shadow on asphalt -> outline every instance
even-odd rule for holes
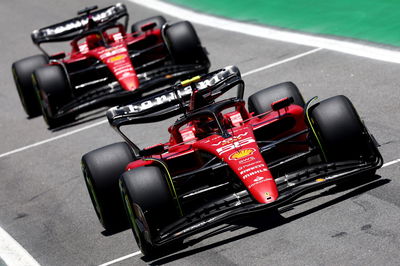
[[[87,114],[79,115],[79,117],[77,119],[70,123],[60,126],[56,128],[50,129],[52,132],[56,132],[73,127],[79,125],[87,123],[95,120],[101,118],[105,118],[105,115],[108,108],[102,108],[100,109],[95,111]]]
[[[376,175],[369,178],[358,178],[349,182],[340,183],[326,189],[317,195],[311,196],[297,200],[283,207],[277,212],[270,213],[262,212],[243,218],[237,220],[206,234],[190,240],[184,244],[178,244],[168,247],[160,254],[155,258],[150,258],[142,257],[143,260],[151,265],[159,265],[169,263],[174,261],[180,259],[221,246],[225,244],[249,237],[293,221],[324,209],[361,194],[389,183],[390,179],[380,179],[381,176]],[[285,218],[279,214],[293,209],[297,206],[327,196],[336,194],[348,190],[352,190],[345,194],[315,207],[289,217]],[[251,231],[201,247],[185,251],[183,250],[213,236],[226,232],[238,230],[245,227],[254,227],[255,229]]]

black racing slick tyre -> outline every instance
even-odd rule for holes
[[[173,59],[176,64],[201,64],[205,65],[209,64],[209,60],[207,55],[193,26],[190,22],[186,21],[182,21],[171,25],[166,28],[164,33],[165,41],[167,45],[169,51]]]
[[[147,24],[155,22],[154,23],[156,24],[154,28],[152,29],[161,29],[164,24],[166,23],[166,19],[162,16],[155,16],[137,22],[132,25],[131,28],[131,32],[134,33],[143,33],[141,27]]]
[[[73,116],[69,115],[58,117],[58,113],[57,113],[60,108],[71,100],[71,91],[64,71],[60,65],[50,65],[37,69],[33,74],[33,81],[39,95],[41,106],[43,116],[49,128],[54,128],[64,124],[68,122],[73,119]]]
[[[127,165],[134,160],[134,156],[129,146],[124,142],[119,142],[103,147],[90,152],[84,155],[81,160],[82,170],[84,177],[93,206],[100,222],[107,231],[113,232],[128,228],[128,223],[121,198],[118,182],[121,175],[124,172]]]
[[[263,89],[255,93],[248,98],[248,107],[250,112],[254,112],[255,115],[261,114],[266,112],[272,109],[270,105],[274,102],[287,97],[292,97],[294,101],[294,104],[304,107],[305,103],[303,98],[299,90],[295,84],[291,82],[284,82],[279,84]]]
[[[315,129],[316,135],[314,139],[319,142],[323,153],[328,161],[358,160],[362,158],[367,159],[371,154],[371,139],[356,110],[350,100],[346,96],[340,95],[322,101],[310,107],[309,114],[311,122],[311,126]]]
[[[177,210],[166,180],[166,176],[160,168],[155,166],[146,166],[133,169],[124,173],[121,178],[120,188],[128,218],[136,241],[143,254],[150,257],[156,255],[159,250],[153,243],[153,239],[157,234],[158,230],[170,222],[177,217]]]
[[[36,92],[32,82],[32,73],[37,69],[47,64],[48,60],[46,56],[42,55],[33,55],[35,56],[28,57],[15,62],[12,65],[12,71],[17,90],[20,98],[21,103],[26,113],[30,118],[35,117],[41,115],[40,103],[36,94]]]

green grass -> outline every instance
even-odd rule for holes
[[[168,0],[169,2],[210,14],[234,19],[262,24],[294,30],[316,34],[322,34],[346,37],[391,45],[400,46],[400,0],[335,0],[331,1],[313,0],[210,0]]]

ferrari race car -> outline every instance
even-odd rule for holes
[[[31,36],[33,41],[43,53],[17,61],[12,66],[12,71],[21,102],[28,116],[33,117],[42,114],[48,125],[54,127],[72,120],[78,113],[102,106],[113,106],[117,104],[126,103],[140,97],[145,93],[165,85],[172,84],[177,80],[208,72],[210,64],[206,51],[201,45],[200,41],[191,23],[184,21],[169,25],[162,16],[153,17],[137,22],[131,26],[131,33],[127,33],[127,29],[129,16],[126,7],[122,4],[117,4],[112,6],[98,10],[96,6],[86,8],[78,12],[79,16],[66,21],[33,31]],[[40,46],[44,43],[61,42],[71,41],[72,50],[67,56],[64,52],[50,55]]]
[[[148,257],[157,253],[164,245],[180,241],[189,236],[238,216],[268,209],[277,209],[307,192],[333,184],[347,178],[359,178],[373,175],[383,162],[376,142],[361,120],[349,99],[341,95],[317,102],[315,97],[306,103],[297,87],[292,82],[285,82],[259,91],[248,98],[248,110],[243,99],[244,83],[237,68],[232,66],[184,81],[155,96],[145,98],[126,106],[115,107],[108,110],[107,115],[110,125],[122,135],[126,142],[112,144],[85,154],[82,158],[82,170],[94,208],[100,221],[106,230],[115,231],[128,223],[143,254]],[[181,115],[168,130],[170,137],[168,142],[141,149],[121,131],[121,127],[133,124],[159,121],[177,114]],[[237,96],[216,101],[218,97],[232,89],[237,89]]]

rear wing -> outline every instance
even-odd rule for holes
[[[163,120],[186,112],[189,100],[193,90],[197,90],[203,94],[209,100],[213,100],[235,86],[239,85],[237,97],[242,99],[244,91],[244,83],[241,77],[239,69],[235,66],[229,66],[222,69],[178,83],[164,90],[141,99],[131,104],[123,106],[118,106],[111,108],[107,111],[107,117],[111,126],[117,129],[123,125],[143,123],[149,123]]]
[[[197,76],[191,79],[183,81],[154,94],[150,95],[128,105],[122,106],[117,106],[109,109],[106,114],[110,124],[131,147],[136,157],[140,156],[140,149],[121,131],[120,127],[125,125],[143,123],[148,123],[160,121],[181,114],[185,114],[193,91],[198,90],[206,99],[211,101],[224,93],[233,87],[238,86],[237,98],[243,99],[244,89],[244,83],[241,77],[239,69],[235,66],[229,66],[224,68],[201,76]]]
[[[129,16],[127,9],[125,5],[121,3],[116,4],[96,11],[91,12],[89,15],[87,14],[80,16],[43,28],[36,30],[32,32],[31,36],[33,43],[39,46],[41,43],[52,42],[66,41],[71,40],[80,35],[84,31],[89,20],[89,16],[96,22],[101,25],[114,22],[124,17],[125,17],[125,27],[127,27]]]

